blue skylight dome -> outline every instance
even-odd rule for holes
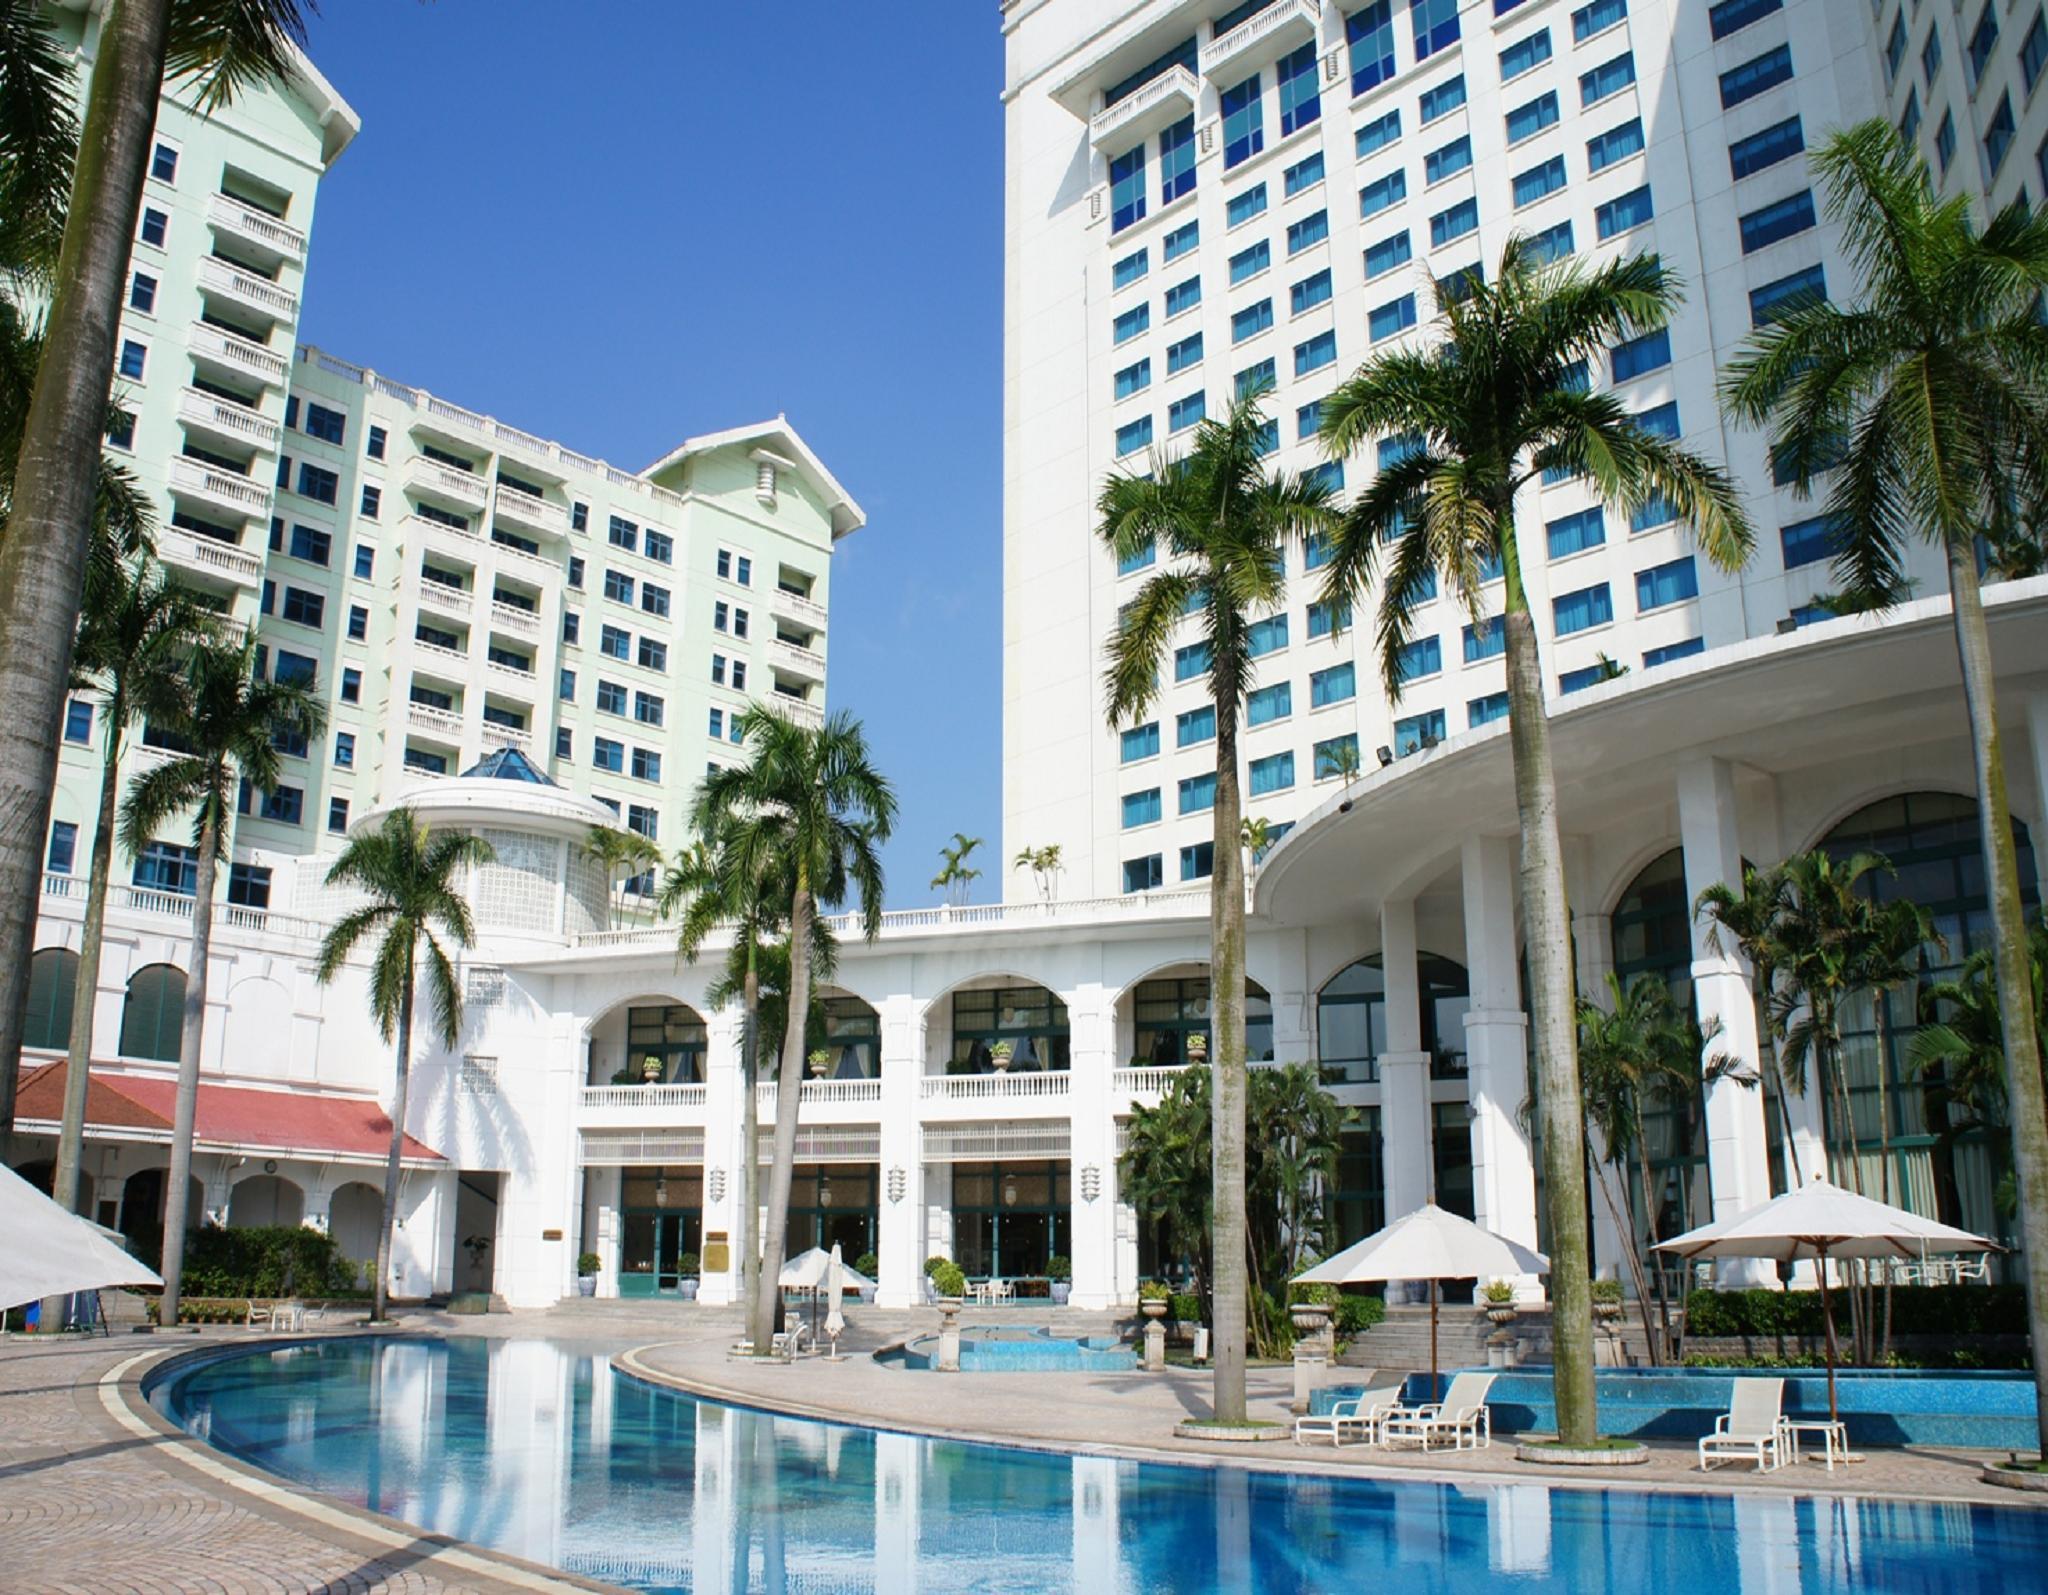
[[[550,787],[558,785],[523,753],[513,747],[505,747],[490,753],[468,770],[461,772],[461,778],[484,778],[523,782]]]

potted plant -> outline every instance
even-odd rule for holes
[[[1010,1066],[1014,1052],[1013,1044],[1006,1040],[998,1040],[990,1046],[990,1055],[994,1069],[999,1073],[1006,1073]]]
[[[644,1057],[641,1063],[641,1074],[643,1082],[650,1085],[659,1083],[663,1070],[662,1060],[658,1056],[650,1054]]]
[[[1186,1036],[1185,1045],[1186,1055],[1190,1064],[1201,1064],[1206,1062],[1208,1050],[1208,1036],[1201,1032],[1193,1032]]]
[[[925,1276],[925,1294],[927,1301],[936,1301],[938,1293],[934,1281],[937,1271],[950,1261],[943,1256],[935,1254],[927,1258],[923,1266],[923,1272]]]
[[[1611,1322],[1620,1316],[1623,1306],[1621,1282],[1617,1279],[1607,1278],[1593,1281],[1591,1287],[1592,1310],[1595,1318],[1604,1322]]]
[[[579,1296],[590,1297],[595,1295],[596,1279],[601,1263],[599,1255],[593,1252],[582,1252],[577,1259],[577,1288]]]
[[[636,1077],[629,1067],[623,1065],[613,1072],[609,1082],[614,1085],[628,1085],[636,1082]]]
[[[1319,1336],[1330,1323],[1334,1314],[1338,1293],[1334,1285],[1322,1284],[1296,1286],[1290,1312],[1293,1327],[1301,1337]]]
[[[681,1299],[688,1301],[696,1301],[700,1287],[701,1262],[698,1254],[686,1253],[679,1258],[679,1272],[678,1293]]]
[[[1155,1280],[1140,1283],[1138,1293],[1140,1310],[1147,1318],[1157,1320],[1165,1318],[1170,1300],[1170,1292],[1165,1284]]]
[[[871,1281],[878,1278],[879,1269],[878,1258],[874,1252],[870,1251],[864,1253],[854,1261],[853,1267],[855,1271],[865,1276]],[[875,1295],[876,1287],[872,1282],[858,1287],[859,1297],[864,1304],[872,1305]]]
[[[1065,1256],[1053,1255],[1047,1259],[1046,1272],[1049,1284],[1049,1294],[1055,1306],[1068,1305],[1071,1293],[1071,1262]]]
[[[1514,1288],[1511,1282],[1504,1279],[1493,1279],[1482,1286],[1479,1293],[1483,1309],[1487,1317],[1497,1325],[1505,1325],[1513,1320],[1516,1315]]]
[[[829,1062],[829,1052],[823,1048],[816,1048],[807,1053],[807,1062],[812,1079],[822,1079]]]
[[[957,1308],[966,1294],[967,1283],[964,1271],[952,1261],[941,1259],[937,1268],[932,1271],[930,1278],[938,1305]]]

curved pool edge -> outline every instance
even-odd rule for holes
[[[408,1566],[450,1576],[449,1581],[495,1595],[499,1591],[538,1595],[639,1595],[620,1586],[582,1577],[354,1505],[243,1460],[185,1432],[154,1406],[149,1391],[212,1362],[254,1353],[303,1348],[349,1340],[445,1340],[442,1331],[399,1329],[305,1337],[275,1336],[179,1348],[154,1346],[117,1362],[94,1381],[102,1410],[119,1429],[203,1475],[211,1483],[248,1500],[241,1504],[288,1515],[299,1529],[361,1555],[402,1553]]]

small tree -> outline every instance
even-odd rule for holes
[[[1041,899],[1049,903],[1055,894],[1057,876],[1062,868],[1062,849],[1060,844],[1050,844],[1039,847],[1026,847],[1020,850],[1013,861],[1013,869],[1027,869],[1031,871]]]
[[[943,890],[948,905],[961,906],[966,903],[971,883],[982,875],[981,869],[968,865],[969,857],[983,845],[983,839],[955,832],[951,843],[941,848],[941,868],[929,883],[932,888]]]
[[[598,863],[605,875],[609,921],[608,928],[615,928],[623,911],[624,886],[643,873],[659,869],[662,863],[662,851],[654,841],[628,829],[594,824],[589,829],[582,845],[585,854]]]

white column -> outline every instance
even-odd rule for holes
[[[1512,841],[1498,836],[1467,838],[1462,849],[1463,906],[1471,1001],[1466,1023],[1475,1213],[1478,1224],[1533,1248],[1538,1238],[1532,1151],[1518,1117],[1528,1092],[1527,1019],[1520,1005]]]
[[[1722,1221],[1768,1200],[1771,1194],[1754,992],[1747,965],[1724,935],[1716,951],[1711,920],[1693,921],[1693,984],[1698,1019],[1708,1038],[1702,1064],[1717,1056],[1729,1060],[1731,1068],[1705,1086],[1705,1110],[1713,1217]],[[1677,771],[1678,810],[1689,901],[1716,883],[1741,884],[1742,864],[1732,767],[1722,759],[1687,760]],[[1756,1259],[1730,1259],[1718,1265],[1718,1278],[1724,1286],[1747,1288],[1775,1285],[1775,1269]]]
[[[1379,1059],[1385,1218],[1390,1222],[1420,1208],[1431,1196],[1430,1056],[1422,1044],[1416,919],[1413,899],[1383,903],[1381,914],[1381,947],[1386,996],[1386,1048]]]
[[[617,1297],[621,1242],[624,1169],[617,1167],[601,1167],[588,1170],[586,1185],[592,1212],[587,1225],[587,1247],[600,1258],[595,1295],[608,1298]]]
[[[922,1178],[918,1092],[925,1051],[925,1028],[920,1005],[914,998],[899,996],[885,999],[880,1008],[880,1062],[882,1089],[880,1137],[877,1306],[908,1308],[921,1300]]]
[[[739,1300],[743,1259],[739,1246],[740,1197],[742,1188],[741,1139],[741,1052],[744,1036],[744,1011],[733,1003],[707,1017],[706,1086],[702,1236],[725,1235],[729,1267],[723,1272],[702,1272],[698,1300],[706,1305],[727,1305]]]
[[[1112,1077],[1117,1058],[1115,1013],[1112,997],[1098,986],[1068,994],[1072,1078],[1070,1082],[1070,1233],[1073,1306],[1098,1311],[1110,1307],[1116,1299],[1115,1132]]]

